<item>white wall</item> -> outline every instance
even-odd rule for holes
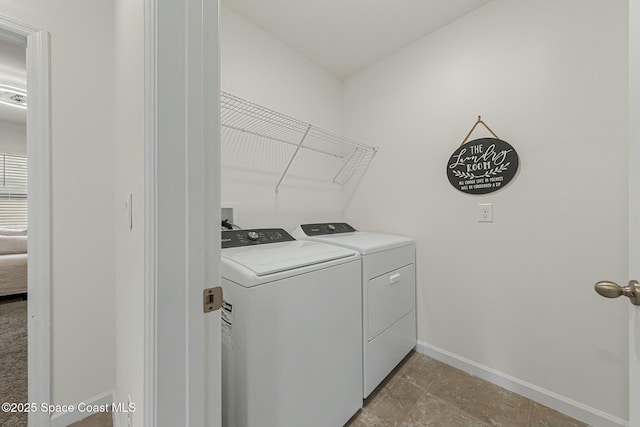
[[[116,376],[116,400],[126,403],[129,395],[136,405],[132,426],[143,426],[144,401],[144,198],[144,1],[118,0],[114,3],[115,43],[114,47],[115,83],[115,259],[116,263],[115,278],[116,333],[115,354]],[[130,232],[126,206],[129,193],[133,193],[133,230]],[[120,426],[127,426],[126,413],[120,413]]]
[[[0,153],[26,155],[27,153],[26,126],[25,124],[16,123],[12,122],[0,121]]]
[[[112,390],[114,386],[114,280],[113,109],[113,3],[96,0],[63,0],[52,2],[33,0],[7,0],[2,3],[1,14],[49,31],[51,35],[52,197],[52,404],[73,404],[97,394]]]
[[[618,417],[627,419],[627,302],[605,300],[594,293],[593,284],[602,278],[627,283],[627,2],[590,0],[519,2],[496,0],[349,79],[345,84],[345,132],[382,146],[345,216],[357,228],[390,231],[417,237],[419,340]],[[447,161],[480,114],[493,131],[516,148],[521,162],[519,175],[502,191],[483,196],[464,195],[449,184],[445,171]],[[477,203],[494,203],[494,223],[476,223]],[[474,137],[490,136],[480,130]]]
[[[221,80],[222,90],[305,121],[312,121],[315,125],[339,132],[342,128],[342,89],[340,80],[313,62],[269,34],[260,29],[224,5],[221,9]]]
[[[223,6],[221,20],[221,87],[224,91],[334,132],[342,132],[342,86],[339,80],[319,66],[227,8]],[[300,169],[294,170],[285,179],[277,196],[274,189],[283,168],[276,167],[266,174],[263,167],[272,160],[265,151],[253,146],[239,153],[233,150],[243,150],[237,146],[230,147],[223,131],[222,152],[222,201],[238,203],[238,223],[246,228],[275,226],[290,229],[302,222],[325,221],[343,218],[346,193],[339,188],[329,183],[333,177],[327,174],[327,183],[299,180],[295,178]],[[230,168],[229,155],[242,158]],[[298,163],[294,166],[304,169],[305,165]]]

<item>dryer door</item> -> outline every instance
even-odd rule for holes
[[[415,280],[414,265],[412,264],[396,270],[395,270],[368,281],[367,286],[367,291],[368,299],[367,303],[368,317],[367,339],[370,341],[392,325],[415,308]]]

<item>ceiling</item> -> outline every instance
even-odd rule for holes
[[[223,4],[260,28],[312,60],[340,78],[346,78],[389,55],[485,4],[491,0],[222,0]]]
[[[26,48],[0,40],[0,84],[4,84],[24,89],[26,89]],[[0,104],[0,121],[19,123],[23,124],[26,123],[26,110]]]

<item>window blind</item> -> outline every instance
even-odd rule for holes
[[[27,157],[19,155],[0,154],[0,227],[28,227],[27,201],[28,188],[27,181]]]

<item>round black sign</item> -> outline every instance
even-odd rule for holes
[[[499,190],[508,184],[516,174],[519,164],[517,152],[509,143],[495,138],[481,138],[466,143],[458,148],[452,155],[447,165],[447,175],[450,182],[456,189],[469,194],[486,194]]]

